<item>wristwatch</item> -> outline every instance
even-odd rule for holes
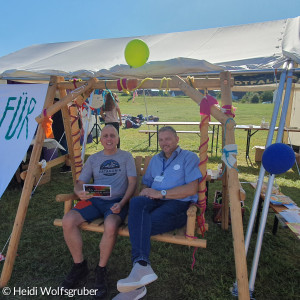
[[[161,190],[161,195],[163,196],[162,199],[166,199],[167,191],[165,190]]]

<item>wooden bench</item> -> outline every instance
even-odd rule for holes
[[[195,233],[199,230],[196,230],[196,217],[197,207],[192,204],[191,205],[187,212],[187,223],[184,227],[174,231],[166,233],[153,236],[150,238],[153,240],[176,244],[191,246],[197,247],[206,248],[207,242],[205,239],[195,238]],[[138,155],[135,159],[135,162],[137,174],[137,186],[135,191],[134,196],[138,195],[141,189],[142,185],[141,181],[150,161],[151,156],[142,157]],[[80,226],[82,230],[104,233],[104,222],[103,218],[99,218],[90,223],[85,222]],[[73,193],[69,194],[60,194],[56,196],[56,201],[61,202],[72,200],[78,200],[77,195]],[[128,218],[126,218],[125,222],[120,226],[118,234],[121,236],[129,237],[128,222]],[[62,226],[62,219],[54,219],[54,226]],[[208,229],[207,223],[205,224],[206,230]]]
[[[278,228],[279,220],[283,225],[284,223],[284,227],[289,227],[285,224],[285,220],[281,217],[280,213],[288,208],[283,205],[275,205],[270,202],[269,207],[275,213],[273,226],[272,231],[273,234],[276,235]],[[266,187],[267,188],[266,184],[263,184],[262,189],[260,195],[256,218],[255,229],[254,229],[257,234],[258,230],[260,218],[260,216],[262,209],[262,204],[265,198]],[[272,193],[272,194],[276,195],[285,196],[284,194],[273,188]],[[250,184],[255,190],[256,188],[256,183],[252,183]]]

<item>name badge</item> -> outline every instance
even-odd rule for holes
[[[162,182],[164,178],[163,176],[156,176],[154,179],[154,181],[158,182]]]

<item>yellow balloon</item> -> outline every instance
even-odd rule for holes
[[[125,49],[125,58],[128,65],[134,68],[137,68],[143,66],[147,61],[149,57],[149,49],[147,45],[143,40],[139,39],[132,39],[127,45]]]

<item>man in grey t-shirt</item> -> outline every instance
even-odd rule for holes
[[[128,211],[128,201],[134,192],[136,184],[136,170],[134,160],[130,153],[116,148],[119,138],[117,130],[111,125],[107,125],[102,129],[100,141],[104,148],[103,150],[90,156],[87,160],[83,168],[78,181],[75,185],[74,192],[79,196],[80,200],[76,206],[63,217],[63,224],[64,238],[73,258],[74,264],[70,272],[60,286],[67,289],[73,289],[87,276],[88,272],[87,262],[84,260],[82,250],[82,240],[79,226],[85,221],[89,222],[100,217],[104,217],[104,232],[100,244],[100,259],[95,271],[95,288],[97,292],[95,299],[103,297],[107,294],[106,271],[106,265],[115,244],[119,226],[126,216]],[[111,185],[111,195],[103,197],[94,197],[83,189],[83,184],[88,184],[93,177],[93,184],[100,185]]]

